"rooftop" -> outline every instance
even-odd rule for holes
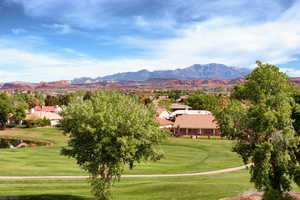
[[[191,109],[191,107],[187,105],[175,103],[174,102],[171,106],[172,109],[175,110],[180,110],[178,109],[182,110],[186,110]]]
[[[204,115],[202,114],[197,114],[193,115],[181,115],[177,117],[175,122],[174,127],[178,128],[182,128],[199,129],[218,129],[218,126],[213,115],[209,114]]]
[[[36,111],[51,112],[55,112],[59,110],[57,109],[61,109],[60,108],[59,106],[35,106],[33,109]]]
[[[174,123],[174,122],[167,120],[163,118],[159,118],[158,116],[157,120],[160,124],[161,125],[165,126],[166,125],[173,125]]]

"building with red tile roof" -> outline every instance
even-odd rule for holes
[[[26,116],[26,120],[33,120],[46,119],[50,120],[51,126],[56,126],[62,118],[59,113],[63,110],[62,109],[60,106],[35,106],[34,108],[30,109]]]
[[[205,135],[207,136],[220,135],[220,131],[216,121],[215,120],[214,116],[211,114],[196,114],[192,115],[181,115],[177,117],[176,116],[176,120],[174,124],[174,134],[181,135]]]

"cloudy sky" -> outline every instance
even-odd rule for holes
[[[163,0],[0,0],[0,82],[17,81],[47,81],[69,79],[86,76],[95,77],[120,72],[141,70],[145,68],[149,70],[182,68],[193,64],[220,63],[232,66],[252,68],[257,59],[277,65],[291,76],[300,76],[300,0]]]

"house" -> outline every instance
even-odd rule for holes
[[[163,118],[157,117],[157,121],[160,125],[160,127],[158,128],[163,129],[169,129],[173,128],[174,122],[168,120]]]
[[[221,133],[215,120],[214,116],[211,114],[193,114],[191,115],[181,115],[177,117],[173,127],[173,131],[174,135],[182,135],[201,136],[219,136]]]
[[[62,108],[58,106],[35,106],[35,107],[29,110],[29,112],[26,117],[26,120],[33,120],[45,119],[50,120],[51,126],[55,126],[58,125],[60,120],[62,120],[62,118],[59,114],[62,110]]]
[[[60,120],[62,120],[62,118],[59,114],[54,112],[49,112],[37,111],[33,113],[27,114],[26,119],[27,120],[32,120],[32,121],[41,119],[45,119],[50,120],[51,126],[55,126],[58,125]]]
[[[191,107],[187,105],[177,103],[173,103],[171,106],[172,111],[183,110],[187,110],[191,109]]]

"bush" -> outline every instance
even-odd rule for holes
[[[6,128],[13,128],[17,127],[18,124],[12,123],[8,124],[7,123]]]
[[[51,124],[50,120],[46,119],[40,119],[38,120],[26,120],[22,123],[25,125],[25,128],[29,128],[40,127],[50,126]]]
[[[38,127],[41,127],[50,126],[51,124],[50,120],[46,119],[42,119],[40,120],[36,120],[35,122]]]
[[[23,124],[25,127],[26,128],[31,128],[36,127],[34,125],[34,121],[32,120],[25,120],[24,119]]]

